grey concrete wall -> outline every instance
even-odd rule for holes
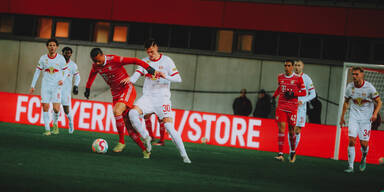
[[[274,61],[224,57],[195,55],[190,54],[164,53],[173,59],[183,79],[183,83],[172,83],[172,100],[174,108],[221,113],[232,114],[232,104],[234,99],[239,96],[240,89],[245,88],[249,91],[253,92],[263,89],[272,93],[277,88],[277,75],[283,72],[283,63]],[[29,89],[38,60],[40,56],[47,53],[47,51],[44,43],[36,42],[5,40],[0,40],[0,56],[2,60],[0,67],[0,91],[9,92],[27,93]],[[335,67],[306,63],[304,70],[312,79],[319,96],[338,104],[341,75],[341,67]],[[91,60],[88,56],[92,46],[76,45],[70,45],[74,52],[72,59],[78,65],[81,77],[80,92],[78,96],[72,96],[75,98],[84,99],[83,94],[91,66]],[[94,100],[110,102],[112,100],[109,88],[101,77],[97,76],[91,90],[91,99]],[[321,100],[323,105],[322,116],[322,122],[328,124],[335,124],[337,119],[337,106]],[[146,57],[145,51],[114,48],[102,48],[104,53],[124,56],[141,58]],[[137,97],[141,96],[143,80],[141,79],[136,84]],[[254,108],[257,98],[257,94],[247,94]],[[130,65],[125,68],[130,75],[135,71],[136,66]],[[40,94],[40,76],[35,94]],[[59,46],[59,51],[65,46],[69,46],[64,44]]]

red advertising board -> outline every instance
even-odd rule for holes
[[[275,120],[271,119],[263,119],[222,114],[193,111],[174,109],[174,116],[175,128],[182,137],[185,142],[201,143],[203,138],[207,139],[207,144],[230,147],[242,148],[273,152],[277,152],[277,134],[278,129]],[[111,103],[93,101],[72,99],[72,112],[74,115],[74,125],[76,130],[101,132],[108,133],[117,133]],[[0,92],[0,102],[5,112],[0,114],[0,121],[14,123],[38,125],[43,126],[42,113],[40,99],[41,96]],[[297,150],[297,154],[302,155],[326,158],[332,158],[334,153],[336,130],[336,126],[327,125],[307,124],[302,131],[301,141]],[[377,131],[372,131],[369,154],[367,161],[370,163],[378,163],[378,156],[384,156],[383,144],[384,140],[384,133]],[[341,140],[340,159],[346,159],[347,154],[346,150],[347,136],[344,129]],[[68,122],[62,111],[59,118],[59,127],[68,127]],[[159,136],[159,127],[157,122],[155,116],[152,116],[153,129],[156,136]],[[286,138],[284,152],[288,153],[288,143]],[[356,160],[359,160],[359,153],[358,153]],[[166,139],[170,139],[168,135]]]

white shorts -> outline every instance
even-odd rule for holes
[[[170,98],[166,97],[153,97],[144,95],[138,99],[135,103],[135,105],[139,107],[142,111],[144,115],[152,113],[154,113],[160,118],[158,119],[162,119],[166,117],[172,117],[172,111]]]
[[[358,136],[360,140],[367,141],[369,141],[371,129],[371,124],[370,120],[356,120],[353,118],[349,118],[348,129],[348,136],[356,138]]]
[[[70,106],[71,104],[71,90],[64,90],[63,88],[62,92],[61,103],[63,106]]]
[[[301,127],[305,127],[306,121],[306,107],[300,106],[298,108],[297,115],[296,126]]]
[[[61,101],[61,87],[60,87],[42,86],[41,91],[41,103],[60,103]]]

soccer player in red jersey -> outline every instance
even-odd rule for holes
[[[125,148],[124,133],[125,124],[126,124],[131,137],[143,150],[144,158],[149,158],[150,154],[151,146],[150,144],[151,140],[148,134],[143,128],[138,128],[137,132],[143,137],[147,146],[145,148],[139,137],[134,130],[129,130],[130,126],[130,123],[125,123],[124,120],[123,113],[126,114],[128,110],[132,108],[136,95],[135,87],[130,83],[122,83],[122,80],[130,77],[123,66],[129,64],[141,65],[149,74],[155,75],[159,74],[153,68],[143,61],[136,58],[122,57],[115,55],[104,55],[100,48],[93,48],[90,53],[90,56],[94,63],[93,63],[86,86],[86,90],[83,95],[88,99],[90,95],[90,89],[98,72],[109,86],[110,86],[113,99],[113,111],[119,136],[119,142],[113,150],[115,152],[121,152]],[[129,122],[129,118],[125,120]]]
[[[278,125],[279,129],[278,140],[278,146],[279,152],[275,159],[282,161],[284,161],[283,151],[283,147],[285,136],[285,128],[287,123],[288,125],[291,147],[294,151],[296,136],[295,138],[294,127],[296,126],[296,122],[298,105],[298,96],[306,96],[306,91],[304,82],[301,76],[296,75],[293,71],[293,67],[294,61],[290,60],[286,60],[284,64],[285,73],[283,73],[278,75],[278,87],[274,93],[273,98],[279,96],[278,105],[276,109],[276,118]],[[296,153],[291,151],[289,159],[292,164],[295,161]]]

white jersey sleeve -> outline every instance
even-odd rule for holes
[[[168,65],[167,73],[165,79],[166,79],[172,82],[182,82],[181,76],[180,75],[172,59],[168,57],[169,60]]]
[[[44,68],[43,57],[41,56],[39,60],[38,64],[36,68],[36,71],[35,71],[31,85],[31,88],[35,88],[36,84],[37,81],[39,77],[41,72]]]
[[[352,98],[352,91],[353,83],[349,83],[346,88],[345,93],[345,98],[348,99]]]
[[[73,65],[72,74],[74,77],[75,78],[74,85],[77,86],[79,85],[81,78],[80,80],[80,76],[77,64],[73,62]]]
[[[301,103],[305,103],[310,101],[316,97],[316,94],[312,80],[307,74],[303,74],[302,76],[305,86],[307,92],[306,96],[302,97],[299,97],[299,100],[303,102]]]

